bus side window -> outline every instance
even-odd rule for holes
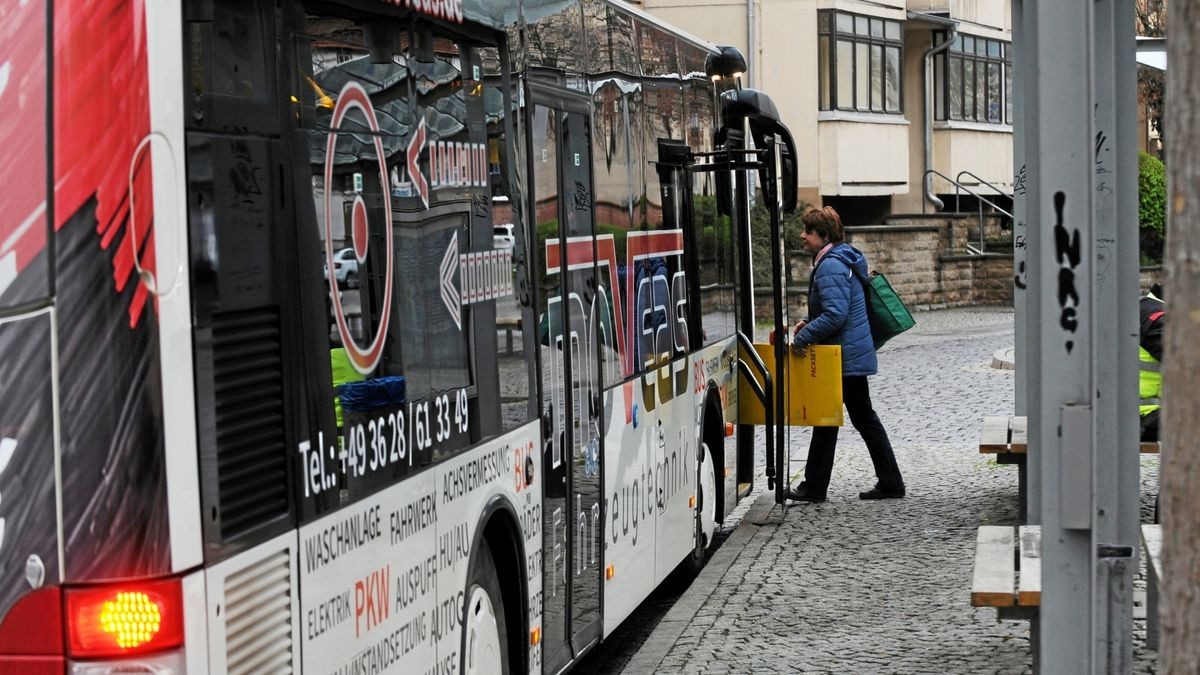
[[[694,300],[699,303],[699,315],[701,319],[701,344],[711,344],[734,335],[737,329],[735,312],[736,308],[735,239],[731,216],[720,212],[715,175],[707,172],[694,174],[692,186],[692,220],[697,248],[699,297]],[[689,115],[685,132],[690,146],[711,150],[713,141],[713,85],[707,81],[693,81],[687,90]]]
[[[496,374],[498,379],[500,427],[505,431],[517,428],[536,418],[536,402],[531,398],[536,370],[536,338],[534,330],[533,308],[527,276],[530,253],[524,214],[521,207],[523,197],[515,187],[521,184],[520,153],[514,135],[521,115],[512,115],[508,103],[510,97],[505,94],[500,51],[493,46],[475,50],[483,75],[482,104],[486,126],[486,153],[488,184],[483,196],[489,200],[492,232],[490,246],[499,262],[499,291],[495,300]]]
[[[325,310],[312,334],[324,343],[330,363],[328,390],[314,382],[309,404],[318,408],[319,430],[347,459],[337,464],[343,486],[349,485],[352,499],[393,480],[381,468],[403,455],[408,464],[409,449],[407,410],[411,395],[400,342],[393,338],[400,315],[395,309],[403,289],[398,266],[401,254],[393,196],[406,177],[402,173],[412,117],[408,30],[402,23],[378,23],[368,27],[345,18],[307,14],[305,28],[293,39],[301,67],[290,83],[294,119],[307,143],[298,150],[308,167],[315,220],[303,219],[305,227],[315,227],[317,256],[308,260],[308,275],[319,274]],[[378,420],[394,420],[389,429],[407,431],[370,438],[370,430],[383,428]],[[417,468],[431,461],[431,453],[413,453],[411,466]]]
[[[682,250],[651,257],[643,261],[639,271],[649,283],[640,280],[637,300],[642,321],[639,328],[644,338],[642,347],[648,351],[640,361],[645,368],[676,357],[688,349],[689,339],[686,323],[686,306],[688,301]],[[649,231],[679,230],[688,225],[684,212],[684,201],[678,193],[678,171],[665,174],[675,184],[663,185],[664,175],[657,164],[660,139],[678,141],[682,139],[683,95],[678,83],[646,87],[646,132],[645,145],[648,163],[658,169],[646,172],[647,219]],[[674,53],[673,49],[661,52],[665,64],[673,63]]]
[[[627,234],[637,226],[637,203],[630,193],[635,177],[633,162],[640,146],[640,135],[633,135],[634,121],[632,111],[636,111],[635,95],[637,84],[614,78],[597,87],[593,93],[594,119],[592,134],[594,205],[599,263],[597,279],[610,317],[601,327],[601,370],[604,386],[610,387],[622,381],[625,373],[621,348],[634,353],[634,336],[626,337],[624,346],[613,326],[627,326],[627,316],[615,316],[618,307],[626,314],[630,307],[626,289],[626,275],[634,272],[626,269]],[[605,54],[617,58],[616,50]]]

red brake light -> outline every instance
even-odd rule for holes
[[[182,600],[180,583],[176,578],[161,581],[117,584],[66,589],[69,656],[76,658],[96,658],[138,654],[178,647],[183,643]]]

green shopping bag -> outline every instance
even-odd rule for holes
[[[872,271],[869,279],[859,276],[864,286],[868,318],[875,349],[882,347],[887,341],[912,327],[916,322],[883,274]]]

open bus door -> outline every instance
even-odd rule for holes
[[[765,93],[750,88],[725,92],[721,101],[721,119],[727,153],[742,155],[740,164],[732,155],[730,161],[744,174],[757,170],[764,204],[768,211],[771,248],[771,281],[774,331],[777,338],[774,342],[774,364],[783,363],[788,349],[786,341],[791,326],[786,317],[783,283],[782,214],[794,212],[797,206],[797,154],[791,134],[780,120],[777,108]],[[789,476],[787,467],[784,434],[786,415],[785,379],[777,369],[774,379],[765,364],[757,358],[751,345],[754,325],[752,265],[750,261],[750,213],[747,201],[741,210],[745,217],[742,275],[743,301],[749,311],[742,313],[742,326],[738,337],[743,357],[739,359],[739,368],[748,383],[757,381],[749,366],[762,377],[761,392],[751,385],[766,407],[766,474],[769,488],[774,490],[776,504],[783,504]],[[739,435],[739,445],[745,437],[752,444],[753,432]]]
[[[755,320],[751,242],[751,175],[757,173],[762,198],[769,215],[771,250],[773,322],[776,336],[788,336],[783,287],[782,214],[794,212],[797,206],[797,152],[790,132],[780,120],[777,108],[766,93],[751,89],[734,89],[721,94],[721,125],[718,129],[714,153],[690,154],[681,159],[692,172],[716,172],[721,213],[730,217],[738,234],[739,331],[740,355],[738,368],[752,392],[765,406],[766,438],[766,474],[769,487],[775,491],[776,503],[783,503],[788,477],[784,464],[785,388],[784,378],[774,377],[752,347]],[[737,443],[739,498],[751,492],[754,473],[754,426],[739,423]],[[709,77],[725,77],[745,71],[744,59],[733,48],[722,48],[722,56],[710,59],[706,67]],[[775,363],[782,363],[788,350],[784,340],[774,341]]]

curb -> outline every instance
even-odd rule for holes
[[[764,519],[776,506],[773,501],[774,490],[764,490],[755,501],[735,529],[707,563],[703,569],[660,621],[639,649],[627,663],[622,672],[630,674],[656,673],[662,661],[704,604],[720,586],[720,582],[747,545],[759,531]]]
[[[999,350],[994,353],[991,364],[992,368],[1006,370],[1015,370],[1015,347],[1009,347],[1004,349]]]

